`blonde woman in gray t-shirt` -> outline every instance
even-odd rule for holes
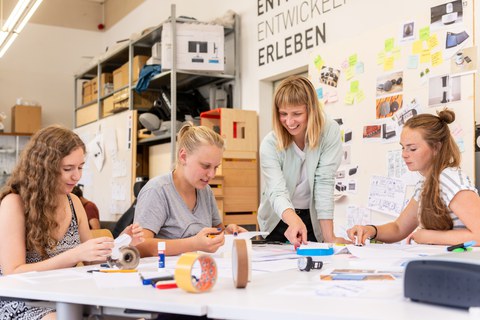
[[[134,221],[140,224],[144,229],[145,242],[138,246],[142,256],[157,256],[157,242],[166,242],[166,255],[176,255],[191,251],[215,252],[224,242],[224,232],[231,234],[247,231],[233,223],[225,227],[220,218],[213,193],[208,183],[215,176],[216,170],[221,163],[223,152],[224,141],[220,136],[208,127],[200,126],[193,126],[189,123],[182,127],[178,134],[177,143],[177,159],[176,168],[171,172],[151,179],[142,189],[138,197]]]

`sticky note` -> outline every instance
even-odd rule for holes
[[[420,63],[429,63],[431,60],[430,50],[422,50],[421,54],[420,55]]]
[[[362,62],[357,62],[356,67],[355,65],[355,70],[356,74],[363,74],[364,72],[364,63]]]
[[[344,102],[345,104],[352,105],[354,102],[355,94],[351,92],[348,92],[345,97]]]
[[[419,36],[420,40],[424,41],[428,41],[428,40],[430,36],[430,27],[428,26],[425,27],[420,29],[419,32]]]
[[[385,56],[386,56],[384,51],[382,51],[377,54],[377,65],[381,65],[384,64]]]
[[[349,56],[349,66],[354,66],[356,65],[358,60],[358,55],[356,54],[352,54],[354,55]]]
[[[411,55],[408,57],[407,64],[407,68],[410,69],[416,69],[418,68],[419,60],[419,56],[417,55]]]
[[[401,55],[401,51],[400,47],[396,47],[394,48],[393,48],[392,52],[393,58],[397,60],[400,59]]]
[[[317,97],[320,99],[324,98],[323,97],[323,89],[324,88],[320,87],[316,89]]]
[[[353,78],[354,74],[354,68],[352,67],[348,67],[345,71],[346,80],[351,80],[349,79]]]
[[[394,66],[394,57],[387,57],[386,59],[385,57],[384,66],[384,70],[387,71],[392,70]]]
[[[418,41],[414,41],[412,45],[412,53],[415,54],[420,54],[423,49],[423,41],[421,40],[416,40]]]
[[[317,55],[314,59],[314,63],[315,67],[320,71],[324,64],[324,62],[321,56],[319,55]]]
[[[359,81],[357,80],[350,82],[350,92],[355,93],[357,93],[359,89]]]
[[[431,60],[432,66],[437,66],[441,64],[442,64],[443,60],[442,53],[443,52],[439,51],[432,54],[431,55]]]
[[[362,102],[365,98],[365,95],[363,90],[358,90],[357,95],[356,93],[356,97],[357,103],[358,103]]]
[[[394,46],[394,38],[388,38],[390,39],[386,39],[385,42],[384,49],[385,47],[385,52],[389,52],[392,51],[392,50]]]
[[[434,34],[430,36],[428,40],[428,45],[430,50],[438,45],[439,41],[438,43],[438,38],[436,34]]]

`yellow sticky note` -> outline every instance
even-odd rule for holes
[[[416,40],[418,41],[414,41],[412,47],[412,54],[420,54],[423,49],[423,41],[421,40]]]
[[[422,50],[422,51],[420,55],[420,63],[429,63],[431,61],[431,57],[430,50]]]
[[[386,52],[382,51],[377,54],[377,65],[381,65],[384,64],[385,57],[385,53]]]
[[[438,43],[438,38],[436,34],[434,34],[430,36],[428,40],[429,49],[431,50],[433,48],[437,46],[439,42]]]
[[[319,55],[317,55],[314,59],[314,64],[316,68],[320,71],[324,64],[324,62],[321,56]]]
[[[400,47],[396,47],[392,50],[392,54],[395,60],[396,58],[396,60],[400,59],[401,55],[401,51]]]
[[[356,81],[352,81],[350,84],[350,92],[355,93],[357,93],[359,89],[359,82],[357,79]]]
[[[355,94],[351,92],[348,92],[345,97],[344,102],[346,104],[352,105],[354,102]]]
[[[424,41],[428,41],[428,40],[430,36],[430,28],[428,25],[427,27],[421,28],[419,31],[419,36],[420,40]]]
[[[349,79],[353,78],[354,74],[354,67],[350,66],[351,67],[348,67],[345,71],[346,80],[351,80]]]
[[[389,57],[385,58],[384,63],[384,71],[388,71],[393,69],[394,65],[394,57],[392,56],[393,57]]]
[[[431,53],[431,58],[432,66],[436,66],[440,65],[443,61],[442,53],[443,52],[439,51],[432,54]]]
[[[354,55],[349,56],[349,66],[354,66],[356,65],[358,60],[358,55],[356,54],[352,54]]]
[[[356,95],[357,103],[358,103],[362,102],[365,98],[365,95],[363,90],[358,90],[357,94]]]
[[[394,46],[394,38],[390,38],[386,40],[385,41],[385,45],[384,47],[386,52],[388,52],[392,50]]]

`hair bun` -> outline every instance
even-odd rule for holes
[[[437,113],[440,120],[448,124],[454,122],[455,118],[455,114],[452,110],[446,109],[443,110]]]

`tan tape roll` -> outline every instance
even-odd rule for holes
[[[174,276],[177,286],[188,292],[195,293],[205,292],[210,290],[215,285],[218,273],[215,261],[211,256],[190,252],[191,253],[186,253],[181,256],[178,261],[175,269]],[[201,274],[198,279],[192,275],[192,270],[197,259],[200,264]]]
[[[248,246],[247,242],[250,240],[242,239],[235,239],[232,250],[232,269],[234,284],[236,288],[245,288],[249,280],[250,265],[249,263],[250,261],[248,253]]]

